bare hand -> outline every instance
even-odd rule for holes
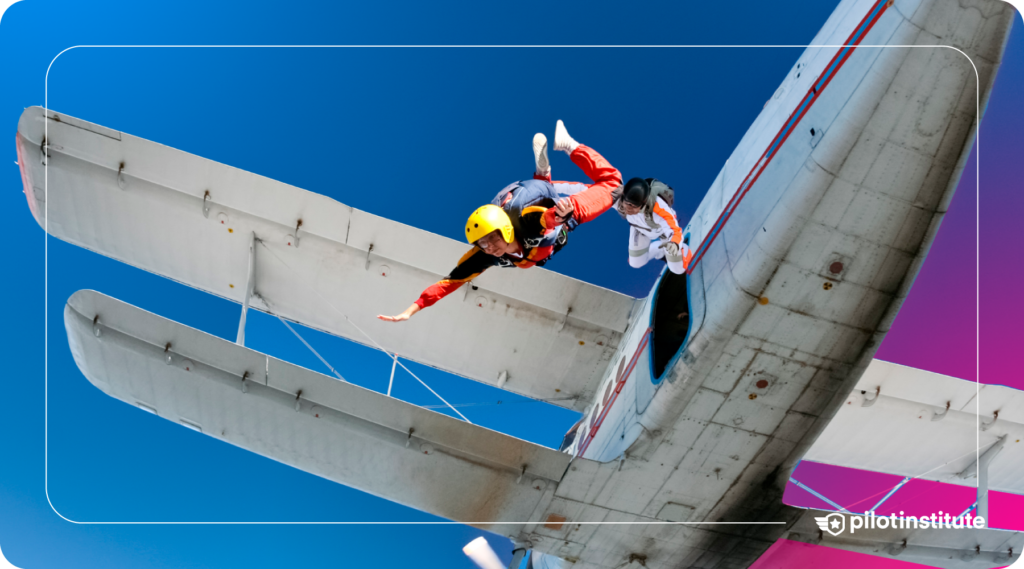
[[[573,201],[569,198],[561,198],[556,205],[556,216],[563,222],[570,218],[574,211]]]
[[[378,315],[377,318],[384,321],[393,322],[399,322],[407,320],[413,315],[420,311],[421,307],[417,304],[413,302],[403,313],[394,316]]]

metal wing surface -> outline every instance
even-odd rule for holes
[[[548,502],[571,459],[569,455],[436,413],[268,356],[161,317],[91,290],[74,293],[65,307],[64,318],[73,357],[85,376],[106,394],[213,437],[317,475],[426,512],[508,535],[520,527],[501,522],[527,522],[538,505]]]
[[[975,487],[977,483],[975,473],[970,470],[979,455],[1003,440],[1001,449],[989,466],[989,489],[1024,495],[1024,479],[1019,475],[1024,469],[1024,439],[1024,392],[997,385],[985,385],[874,359],[855,389],[804,458],[812,461]]]
[[[493,268],[473,282],[479,289],[466,286],[407,323],[393,325],[375,320],[376,313],[400,310],[451,269],[469,245],[351,208],[327,197],[39,107],[26,109],[19,123],[17,144],[26,196],[36,221],[54,237],[236,302],[242,302],[247,285],[249,246],[254,234],[262,243],[256,249],[253,307],[356,342],[380,346],[403,357],[534,398],[553,400],[558,405],[581,410],[588,404],[638,300],[545,270],[503,272]],[[356,322],[373,340],[349,323]]]

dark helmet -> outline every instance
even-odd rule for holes
[[[650,185],[643,178],[632,178],[625,184],[622,196],[624,201],[634,206],[639,207],[645,206],[650,195],[651,189]]]

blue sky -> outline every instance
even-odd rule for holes
[[[675,186],[680,218],[689,217],[732,149],[800,54],[801,49],[428,48],[76,48],[52,61],[64,48],[85,44],[802,44],[810,41],[835,6],[827,2],[566,4],[553,6],[538,2],[343,5],[187,2],[183,3],[46,2],[27,0],[11,7],[0,24],[6,75],[0,106],[10,135],[24,106],[44,104],[55,110],[310,190],[372,213],[458,239],[465,216],[508,183],[532,174],[531,136],[539,130],[551,136],[556,118],[564,120],[574,138],[597,149],[628,176],[654,176]],[[62,304],[74,291],[88,287],[221,337],[234,338],[238,306],[51,239],[47,242],[26,207],[11,143],[2,196],[13,264],[3,285],[9,300],[4,357],[9,369],[3,398],[4,472],[0,486],[0,548],[18,567],[153,567],[404,566],[473,567],[460,548],[482,532],[462,526],[390,525],[191,525],[73,524],[53,512],[78,521],[438,521],[434,518],[304,473],[176,426],[103,395],[82,377],[71,359],[61,317]],[[575,415],[416,366],[417,373],[452,402],[487,404],[462,409],[473,422],[554,447]],[[632,271],[625,262],[626,224],[609,214],[574,233],[570,244],[548,268],[634,296],[645,295],[656,277],[655,267]],[[390,363],[382,354],[304,329],[303,334],[347,379],[374,389],[386,390]],[[280,323],[264,314],[251,315],[246,345],[318,371],[327,371]],[[395,395],[420,404],[438,403],[409,377],[398,376]],[[552,155],[555,178],[576,179],[581,175],[563,154]],[[1020,25],[1009,62],[1020,76]],[[379,311],[398,313],[414,299],[401,297]],[[500,555],[509,555],[508,541],[488,536]]]

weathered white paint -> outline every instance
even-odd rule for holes
[[[951,48],[856,48],[781,147],[712,241],[712,228],[754,167],[764,163],[764,152],[838,49],[808,47],[738,145],[688,227],[692,241],[710,243],[688,281],[694,318],[688,341],[655,390],[651,383],[648,348],[642,348],[652,306],[541,271],[518,272],[515,279],[482,280],[481,307],[470,302],[423,315],[465,326],[467,337],[441,339],[441,350],[414,328],[392,328],[383,345],[425,350],[420,360],[493,384],[508,369],[508,390],[548,398],[560,387],[577,398],[572,405],[603,422],[586,447],[581,436],[569,451],[579,455],[525,518],[533,523],[511,529],[510,536],[548,555],[544,563],[590,569],[619,567],[641,558],[645,567],[746,567],[805,515],[779,501],[789,472],[822,435],[857,384],[910,289],[962,173],[978,120],[976,93],[983,109],[1014,13],[998,1],[902,0],[887,5],[863,45],[951,44],[967,52],[974,64]],[[22,153],[38,162],[39,122],[47,120],[62,139],[51,138],[51,211],[64,209],[49,230],[56,235],[229,298],[216,265],[244,264],[245,251],[234,251],[215,221],[201,221],[201,186],[230,189],[239,178],[262,189],[250,205],[227,191],[220,211],[246,231],[257,230],[277,253],[295,263],[299,281],[310,282],[336,303],[335,289],[391,297],[412,295],[445,271],[459,249],[453,244],[298,190],[178,153],[198,175],[192,180],[178,179],[149,143],[91,125],[57,123],[28,112],[18,133]],[[486,343],[458,352],[496,317],[519,342],[535,338],[565,373],[522,375],[521,361]],[[142,233],[141,227],[119,227],[75,199],[84,195],[115,214],[165,200],[179,227],[155,227],[143,246],[122,238]],[[842,44],[875,5],[873,0],[845,0],[811,43]],[[692,520],[785,521],[787,526],[578,525],[580,521],[649,522],[678,509],[692,509]],[[174,257],[182,226],[225,244],[202,263]],[[324,302],[294,299],[291,318],[357,341],[353,330],[321,322]],[[259,260],[256,289],[270,298],[289,298],[292,272],[262,272],[270,263]],[[884,421],[905,421],[898,398],[900,381],[888,381],[884,398],[868,410]],[[616,379],[619,363],[637,353],[638,363],[613,400],[605,401],[606,382]],[[116,184],[117,149],[144,149],[126,159],[125,189]],[[1013,482],[1000,479],[1000,462],[1015,466],[1020,454],[1009,453],[993,462],[993,483],[1016,489]],[[373,279],[367,269],[381,253],[397,278]],[[402,249],[390,234],[433,242],[422,250]],[[28,176],[26,191],[36,219],[43,197]],[[827,458],[836,463],[874,460],[853,446],[850,455]],[[71,177],[96,178],[81,194],[69,191]],[[834,425],[849,432],[861,417],[839,415]],[[948,567],[992,567],[992,559],[981,557]],[[298,249],[285,241],[301,216]],[[544,527],[549,515],[568,519],[559,529]],[[963,422],[951,414],[940,427],[951,430]],[[583,360],[594,364],[575,376],[569,370]],[[879,461],[879,469],[903,470],[906,465]],[[601,348],[577,349],[572,342],[599,343]],[[473,367],[485,359],[494,369]],[[101,389],[105,374],[94,374]]]
[[[494,268],[460,290],[402,326],[387,325],[374,319],[389,306],[404,306],[445,275],[470,246],[360,211],[323,196],[35,106],[22,113],[17,138],[28,202],[38,224],[44,225],[44,205],[50,235],[236,302],[243,303],[249,265],[248,246],[253,233],[260,242],[256,252],[253,309],[266,310],[261,298],[270,302],[281,316],[347,339],[395,352],[401,356],[492,385],[506,372],[504,389],[581,411],[590,402],[607,363],[629,321],[636,299],[541,269],[510,276]],[[46,178],[41,147],[48,135]],[[372,340],[354,328],[344,317],[361,324]],[[124,190],[116,183],[123,163]],[[479,330],[501,330],[502,334],[480,334]]]
[[[619,465],[621,443],[599,446],[600,432],[585,456],[612,463],[571,469],[560,484],[549,513],[569,512],[568,519],[586,507],[605,509],[607,521],[622,515],[653,522],[669,503],[693,507],[695,520],[795,522],[800,512],[779,503],[788,474],[816,440],[857,383],[906,296],[950,200],[973,141],[977,94],[983,109],[1013,13],[999,2],[936,1],[890,5],[868,34],[863,44],[951,44],[971,55],[979,75],[964,55],[950,48],[856,48],[769,163],[690,275],[690,290],[702,285],[706,310],[678,359],[638,422],[641,426]],[[593,530],[533,531],[517,537],[534,541],[537,550],[576,561],[573,567],[618,567],[633,554],[645,554],[647,567],[746,567],[783,533],[771,527],[602,526]],[[708,238],[717,219],[837,49],[808,47],[731,156],[691,221],[695,244]],[[831,462],[906,474],[911,459],[885,461],[926,435],[919,433],[890,442],[880,457],[868,458],[868,444],[851,443],[851,433],[864,427],[860,416],[836,418],[837,435],[823,442]],[[813,43],[842,44],[875,2],[843,1]],[[951,417],[940,427],[957,433],[939,454],[970,453],[975,432],[969,420]],[[991,476],[1010,490],[1020,455],[996,457]],[[881,402],[868,409],[891,427],[904,420]],[[992,567],[991,557],[947,566]],[[877,440],[883,428],[866,430]]]
[[[83,374],[103,392],[134,406],[143,405],[161,417],[196,428],[207,435],[329,479],[438,515],[505,533],[516,531],[519,526],[500,523],[528,519],[538,505],[548,500],[569,463],[568,455],[480,427],[296,366],[174,322],[93,291],[83,290],[71,296],[63,313],[72,353]]]
[[[990,489],[1024,495],[1024,441],[1024,402],[1024,392],[997,385],[981,385],[947,376],[876,360],[868,368],[839,411],[804,458],[813,461],[973,487],[977,485],[977,478],[962,479],[956,476],[976,461],[978,448],[983,452],[1003,436],[1007,436],[1006,444],[989,469]],[[988,430],[978,432],[979,417],[986,423],[998,417]]]

